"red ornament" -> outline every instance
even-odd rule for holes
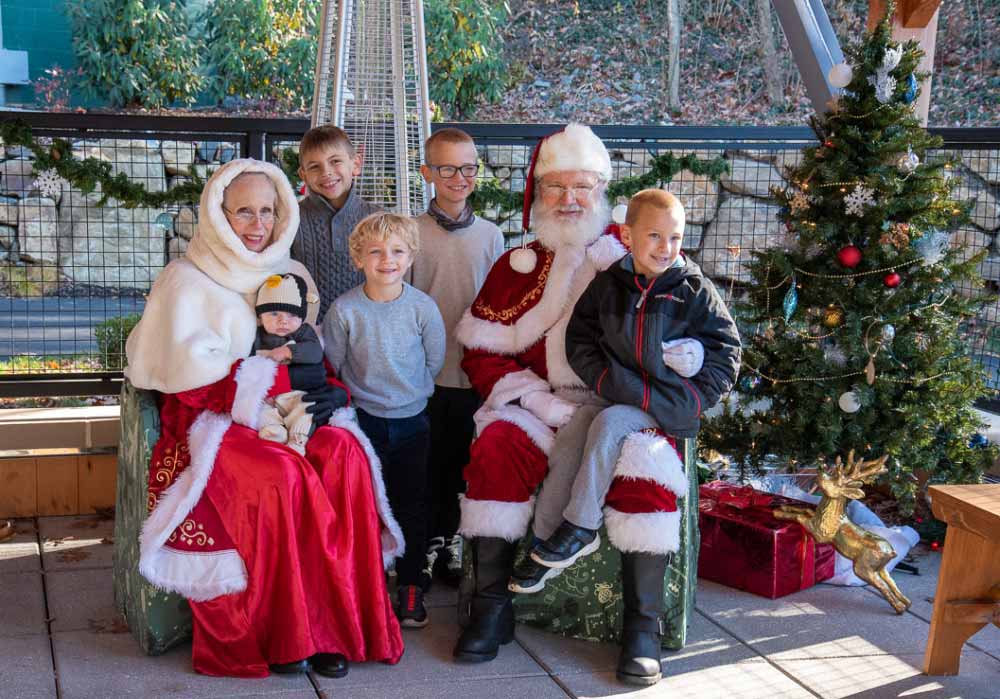
[[[893,270],[884,276],[883,281],[886,287],[890,288],[894,288],[898,287],[902,280],[901,276]]]
[[[841,249],[837,254],[837,259],[840,265],[850,269],[855,267],[861,262],[862,256],[861,250],[857,247],[853,245],[848,245]]]
[[[933,541],[931,544],[931,548],[934,550],[938,550],[940,547],[940,543],[937,541]]]

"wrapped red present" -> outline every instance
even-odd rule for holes
[[[775,518],[772,510],[783,505],[812,507],[810,503],[759,491],[749,487],[717,481],[699,487],[699,524],[701,541],[697,576],[773,599],[804,589],[833,576],[835,565],[835,550],[831,544],[817,544],[810,533],[798,523]]]

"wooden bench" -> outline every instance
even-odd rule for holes
[[[924,663],[924,672],[929,675],[949,675],[958,674],[962,647],[968,638],[990,623],[1000,626],[1000,484],[930,486],[929,491],[934,515],[948,525]]]

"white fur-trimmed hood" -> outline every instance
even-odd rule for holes
[[[252,159],[236,159],[222,166],[207,182],[200,200],[198,229],[185,256],[215,282],[229,289],[244,294],[256,291],[268,276],[282,271],[287,267],[290,249],[299,226],[299,212],[298,203],[290,184],[282,171],[269,163]],[[237,176],[247,172],[258,172],[268,176],[277,191],[277,217],[270,245],[259,253],[248,250],[233,230],[225,216],[222,206],[225,189]]]

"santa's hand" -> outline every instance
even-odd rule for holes
[[[558,428],[567,424],[579,406],[575,403],[560,398],[549,392],[541,391],[535,391],[520,397],[521,406],[533,414],[548,426]]]
[[[661,343],[663,361],[666,366],[672,369],[679,375],[686,378],[695,375],[701,370],[704,359],[704,347],[698,340],[691,338],[682,338],[677,340]]]

